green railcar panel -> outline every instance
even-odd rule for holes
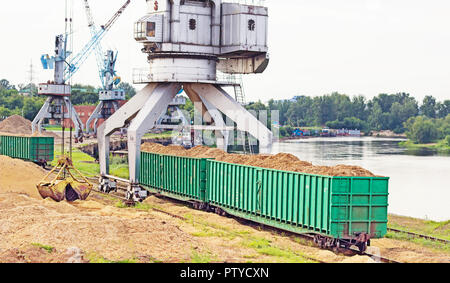
[[[35,162],[41,162],[45,161],[49,162],[53,161],[54,157],[54,137],[31,137],[9,136],[0,136],[0,154],[14,158]]]
[[[331,236],[342,238],[352,238],[355,234],[363,232],[368,234],[373,238],[381,238],[387,233],[388,211],[388,186],[389,178],[341,177],[334,177],[332,187],[333,192],[331,202]]]
[[[275,170],[208,160],[208,202],[224,209],[229,213],[241,216],[246,215],[248,219],[263,219],[265,224],[270,224],[275,227],[291,225],[290,231],[297,231],[304,234],[305,229],[343,239],[355,237],[359,233],[368,233],[374,238],[383,237],[387,232],[388,184],[388,178],[330,177]]]
[[[156,190],[195,200],[206,201],[207,188],[206,177],[207,164],[206,163],[207,159],[181,157],[142,152],[141,157],[140,175],[139,179],[141,184]]]
[[[274,170],[208,160],[209,203],[224,208],[229,212],[237,212],[241,215],[247,214],[263,219],[266,224],[272,221],[273,227],[278,227],[282,224],[288,224],[303,233],[305,228],[327,234],[330,232],[329,221],[329,216],[331,192],[329,177],[305,175],[292,172]]]

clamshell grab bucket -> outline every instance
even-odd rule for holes
[[[70,202],[78,200],[86,200],[90,194],[93,186],[78,170],[74,168],[71,160],[67,157],[63,157],[58,161],[58,165],[51,170],[37,186],[38,191],[43,199],[50,198],[57,202],[60,202],[66,200]],[[58,172],[57,176],[53,179],[49,180],[50,175],[55,172]],[[72,171],[76,172],[77,178],[74,175]]]

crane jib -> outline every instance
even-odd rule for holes
[[[123,13],[123,12],[127,7],[130,4],[131,0],[127,0],[125,4],[119,9],[107,23],[106,25],[101,27],[100,31],[98,31],[77,55],[73,57],[69,64],[69,68],[66,69],[64,73],[64,80],[67,81],[74,75],[96,47],[97,47],[101,40],[111,28],[116,21]]]

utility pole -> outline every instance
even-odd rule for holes
[[[32,59],[30,61],[29,69],[27,73],[28,73],[29,87],[29,96],[32,96],[33,92],[33,84],[35,76],[33,75],[35,74],[34,67]]]

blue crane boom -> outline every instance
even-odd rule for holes
[[[102,25],[100,29],[83,48],[77,55],[73,57],[71,61],[68,63],[69,67],[65,69],[64,74],[64,80],[67,81],[78,71],[81,66],[100,42],[113,25],[122,14],[129,4],[130,4],[131,0],[127,0],[125,4],[121,7],[107,23],[103,27]]]
[[[101,42],[99,42],[95,47],[96,62],[97,62],[98,69],[100,81],[102,82],[103,88],[105,88],[102,69],[104,64],[103,59],[104,52],[103,51]],[[94,37],[98,32],[97,26],[95,24],[90,7],[88,0],[84,0],[84,2],[85,10],[89,28],[91,33],[91,36]]]
[[[113,90],[114,86],[119,84],[121,80],[116,74],[115,65],[117,57],[117,53],[109,50],[105,53],[102,48],[101,43],[99,43],[94,49],[95,52],[99,75],[100,80],[104,90]],[[92,14],[90,6],[88,0],[84,0],[84,4],[88,25],[93,38],[98,32],[98,28],[95,24]]]

